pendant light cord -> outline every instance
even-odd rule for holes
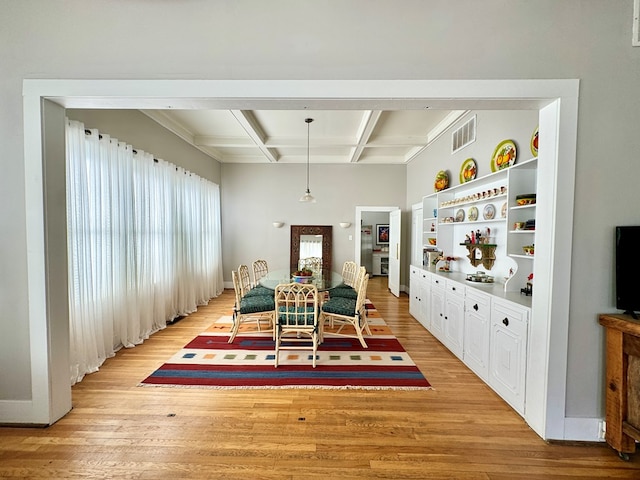
[[[305,121],[307,124],[307,130],[308,128],[307,135],[307,187],[306,192],[310,194],[309,183],[309,171],[310,165],[309,167],[310,161],[310,123],[314,121],[313,120],[312,118],[306,118]]]

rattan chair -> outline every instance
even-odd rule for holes
[[[328,301],[323,303],[320,316],[321,334],[321,342],[325,335],[333,335],[337,336],[358,338],[361,344],[365,348],[369,348],[363,336],[363,331],[370,335],[371,333],[368,323],[365,306],[369,275],[365,274],[357,288],[357,298],[353,299],[342,297],[331,297]],[[352,327],[355,333],[343,332],[344,327]],[[324,328],[326,322],[330,323],[331,330],[326,332]],[[334,327],[338,327],[336,331]]]
[[[260,296],[264,295],[273,296],[273,290],[267,288],[259,285],[255,286],[251,283],[249,269],[247,265],[242,264],[238,268],[238,272],[240,283],[241,293],[242,297],[255,296]]]
[[[259,280],[263,277],[268,273],[268,264],[266,260],[259,259],[253,262],[252,266],[253,272],[253,287],[259,286]]]
[[[353,288],[359,271],[358,265],[353,261],[345,261],[343,265],[342,272],[341,272],[344,284],[348,286]]]
[[[329,290],[329,294],[330,298],[341,297],[347,298],[355,300],[358,296],[358,289],[361,284],[362,280],[366,274],[366,267],[362,266],[362,267],[357,268],[357,273],[354,277],[350,284],[346,281],[342,284]],[[344,280],[344,274],[343,277]]]
[[[242,296],[242,290],[238,272],[232,270],[232,277],[235,294],[235,301],[232,318],[233,322],[231,332],[228,343],[233,343],[241,325],[245,323],[252,322],[256,322],[256,329],[254,333],[264,333],[271,332],[275,334],[274,324],[275,306],[273,292],[267,295]],[[263,330],[262,325],[267,322],[267,328]]]
[[[320,336],[319,329],[318,292],[316,286],[311,284],[289,283],[278,285],[275,290],[276,323],[275,328],[275,368],[279,365],[280,350],[312,350],[312,367],[316,368],[316,354]]]
[[[322,271],[322,257],[308,257],[299,260],[299,269],[307,268],[311,270],[315,275],[320,275]]]

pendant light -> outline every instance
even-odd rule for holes
[[[310,123],[315,120],[312,118],[307,118],[304,120],[307,125],[307,186],[305,194],[298,200],[301,202],[314,203],[316,202],[315,198],[311,195],[309,187],[309,169],[310,153],[309,140],[310,132],[309,134],[310,127]]]

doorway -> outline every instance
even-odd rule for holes
[[[569,297],[560,292],[570,292],[571,251],[573,199],[575,172],[579,81],[574,79],[551,80],[476,80],[295,81],[69,80],[27,79],[23,81],[25,198],[26,212],[26,241],[30,245],[27,269],[28,285],[28,310],[32,397],[28,410],[22,402],[6,406],[9,412],[19,412],[24,423],[54,423],[57,404],[68,397],[61,390],[71,388],[53,381],[69,373],[57,370],[64,367],[56,359],[65,358],[67,319],[50,314],[49,305],[63,300],[51,297],[50,285],[57,273],[48,262],[66,248],[65,242],[44,242],[43,238],[57,234],[44,209],[49,199],[42,196],[56,193],[44,188],[43,171],[52,166],[43,149],[43,100],[50,100],[64,108],[194,108],[197,103],[237,108],[250,104],[266,108],[305,109],[312,105],[338,109],[412,109],[417,108],[478,109],[536,109],[540,111],[540,135],[546,139],[546,151],[540,150],[540,164],[544,165],[553,212],[549,212],[548,262],[543,270],[544,278],[534,300],[541,317],[532,319],[531,346],[540,365],[553,365],[553,370],[541,368],[528,390],[527,422],[543,438],[564,439]],[[356,245],[360,244],[359,228],[355,228]]]

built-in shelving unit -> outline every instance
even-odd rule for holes
[[[453,264],[454,270],[464,273],[473,273],[479,267],[485,267],[488,274],[504,285],[505,291],[519,291],[533,272],[534,255],[525,253],[524,247],[535,245],[535,229],[515,230],[514,223],[535,222],[536,204],[517,205],[517,196],[525,194],[535,194],[537,181],[537,157],[499,171],[424,197],[423,202],[423,248],[437,248],[445,254],[460,259]],[[483,238],[483,242],[495,245],[491,261],[481,262],[482,248],[473,250],[479,257],[470,258],[467,243],[479,233]]]

